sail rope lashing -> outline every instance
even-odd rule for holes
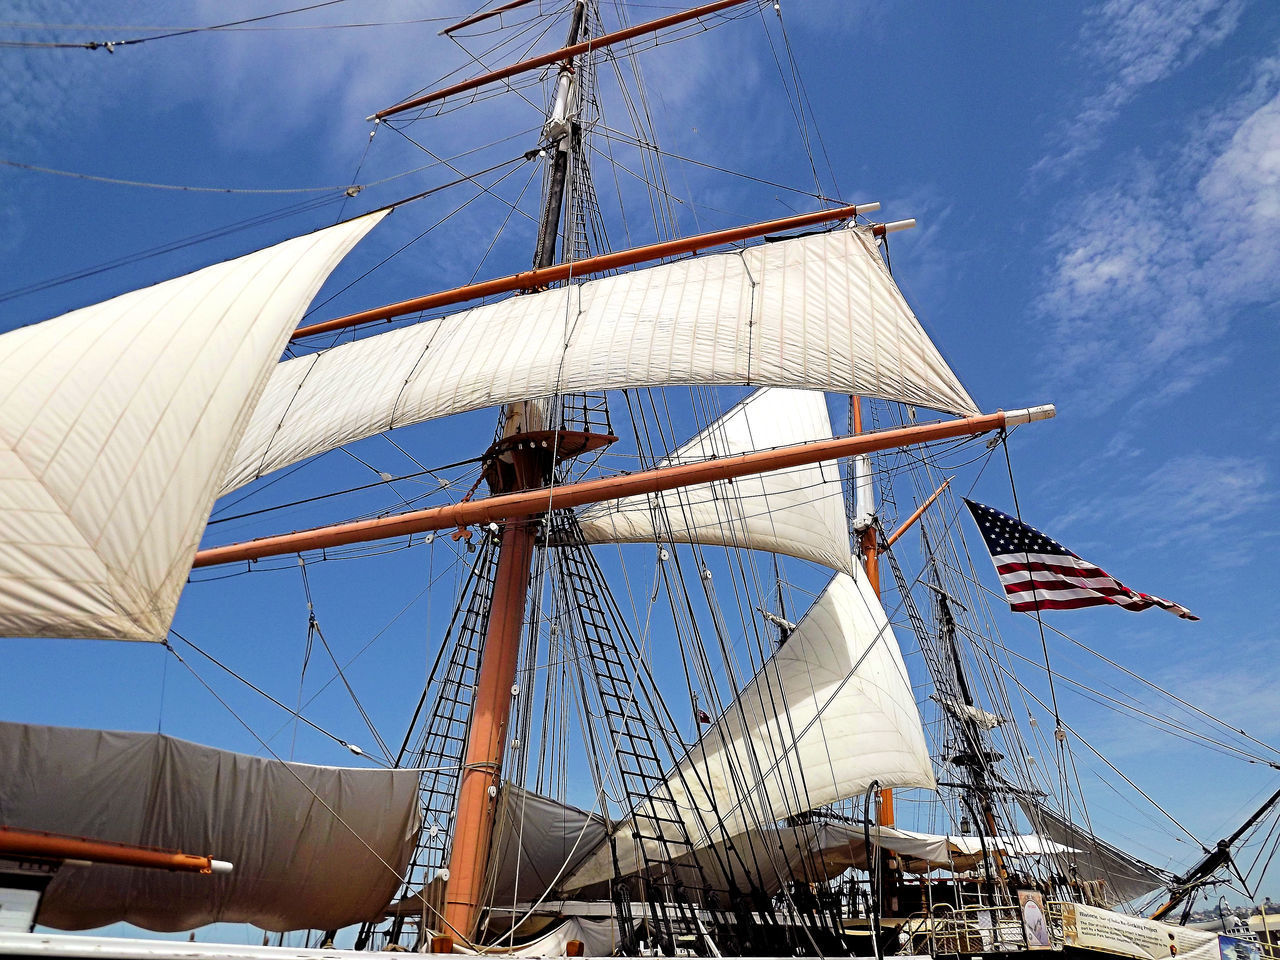
[[[340,4],[347,0],[321,0],[309,5],[206,26],[173,28],[161,33],[119,40],[101,41],[46,43],[3,41],[0,46],[28,46],[70,48],[82,48],[91,50],[104,49],[113,54],[115,49],[160,40],[164,40],[201,33],[229,30],[235,28],[242,28],[268,20],[293,15]],[[58,26],[65,29],[89,29],[62,25]],[[433,22],[446,18],[433,18],[422,22]]]
[[[361,153],[351,177],[350,182],[344,191],[344,197],[334,222],[341,222],[347,206],[347,202],[360,194],[365,187],[359,184],[359,178],[371,149],[379,126],[375,124],[369,132],[362,148]]]
[[[209,186],[163,183],[111,177],[53,168],[4,159],[0,159],[0,165],[25,171],[112,185],[191,193],[211,193],[237,195],[260,195],[335,194],[334,199],[342,200],[349,199],[352,189],[364,190],[367,185],[354,183],[347,185],[332,185],[313,187],[251,188],[228,186]],[[408,175],[399,173],[396,177]]]
[[[404,877],[398,869],[391,864],[354,828],[312,787],[300,776],[290,763],[283,760],[270,746],[231,706],[166,640],[165,645],[169,651],[192,675],[232,716],[259,744],[272,758],[279,762],[282,766],[329,814],[387,870],[399,880],[403,881]],[[189,645],[213,662],[218,662],[187,639],[171,629],[170,633]],[[352,745],[330,734],[325,734],[351,751]],[[471,946],[464,934],[454,931],[454,935],[466,945]],[[270,699],[287,710],[288,709],[264,693]],[[359,755],[364,755],[356,748],[355,752]],[[320,727],[315,727],[318,731],[323,732]],[[303,721],[313,726],[309,721]]]
[[[0,292],[0,303],[26,295],[44,291],[71,282],[102,274],[121,267],[130,265],[236,233],[314,211],[339,201],[341,197],[336,195],[303,201],[272,211],[211,229],[197,234],[132,253],[120,256],[96,265],[56,276]]]
[[[615,141],[631,146],[643,146],[658,153],[662,158],[688,164],[737,178],[749,183],[780,189],[810,199],[847,203],[839,195],[829,196],[822,192],[816,193],[808,189],[756,176],[684,155],[660,147],[655,143],[649,144],[630,136],[624,131],[606,127],[598,131],[598,136],[607,143]]]
[[[812,140],[816,139],[832,183],[832,194],[838,194],[839,190],[829,155],[816,120],[814,109],[801,73],[787,30],[780,2],[775,2],[773,6],[787,63],[785,71],[768,26],[767,16],[762,5],[758,9],[772,56],[789,103],[814,181],[816,193],[822,194],[823,190],[815,159]]]
[[[391,752],[350,683],[342,666],[331,648],[316,616],[306,561],[299,555],[298,564],[308,609],[308,634],[307,645],[309,657],[313,636],[319,639],[330,659],[338,677],[347,691],[354,705],[382,753],[388,764],[392,763]],[[302,686],[303,679],[300,675],[299,703],[301,703]],[[305,661],[302,673],[305,673]]]
[[[190,647],[211,663],[241,683],[291,716],[355,755],[364,757],[373,763],[382,766],[389,766],[375,756],[370,756],[357,746],[320,726],[305,716],[300,714],[231,668],[184,635],[171,628],[170,634]],[[194,669],[166,640],[164,645],[199,681],[207,689],[231,712],[242,725],[248,727],[247,723],[226,703]],[[250,730],[256,739],[262,740],[257,734]]]
[[[425,476],[430,476],[451,486],[455,481],[446,481],[440,475],[442,471],[480,463],[482,458],[470,458],[465,460],[430,468],[425,467],[415,472],[392,476],[388,479],[382,475],[382,471],[375,471],[379,476],[379,480],[372,482],[269,506],[228,516],[219,516],[217,510],[208,522],[210,526],[217,524],[246,519],[353,494],[383,487],[394,482],[416,479]],[[249,495],[256,494],[260,488],[255,488]],[[391,439],[385,434],[380,434],[387,439]]]
[[[401,202],[405,203],[415,201],[445,188],[465,183],[470,183],[479,187],[481,191],[473,194],[380,260],[344,284],[323,300],[313,303],[302,317],[306,319],[390,262],[483,196],[498,196],[491,191],[516,173],[524,163],[528,163],[532,158],[527,154],[501,162],[474,174],[464,174],[460,178],[438,188],[418,194]],[[357,328],[352,327],[334,332],[321,349],[332,347],[350,330],[353,338],[357,335]],[[475,179],[507,166],[513,167],[488,185],[482,185]],[[286,352],[295,356],[295,349],[291,344]],[[508,203],[512,211],[518,210],[517,205]],[[311,346],[311,341],[299,341]]]
[[[1075,738],[1117,775],[1151,804],[1180,831],[1203,849],[1208,850],[1207,846],[1193,833],[1167,811],[1087,740],[1074,728],[1062,721],[1063,726],[1068,734]],[[1017,676],[1010,672],[1006,677],[1019,687],[1025,694],[1029,696],[1045,711],[1049,713],[1050,709],[1036,694],[1021,683]]]

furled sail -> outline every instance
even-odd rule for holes
[[[379,212],[0,336],[0,635],[164,640],[227,462],[291,331],[332,268],[386,212]]]
[[[157,734],[110,732],[0,722],[0,815],[8,826],[211,855],[234,863],[233,873],[210,876],[103,864],[62,866],[46,889],[37,922],[61,929],[86,929],[122,920],[156,931],[185,930],[216,921],[247,922],[269,930],[330,929],[377,917],[394,895],[413,849],[418,823],[417,772],[349,769],[287,763],[218,750]]]
[[[878,599],[863,577],[837,574],[788,638],[664,780],[685,831],[694,845],[705,845],[862,792],[877,779],[883,787],[936,787],[920,719],[900,651]],[[569,890],[610,878],[615,872],[607,844],[565,882]],[[618,867],[624,873],[632,872],[640,861],[633,828],[625,823],[616,831]],[[641,822],[670,813],[670,803],[650,800],[655,809],[637,811]],[[660,845],[647,839],[649,858],[661,858]],[[664,826],[664,835],[679,840],[679,833]]]
[[[1095,898],[1097,905],[1112,907],[1137,899],[1171,884],[1173,877],[1169,872],[1153,866],[1098,838],[1089,831],[1041,803],[1027,799],[1020,799],[1019,804],[1033,827],[1047,838],[1074,849],[1063,866],[1070,879],[1100,883],[1100,893]]]
[[[473,409],[558,393],[683,384],[770,385],[857,393],[968,415],[978,410],[910,310],[881,259],[869,229],[859,228],[797,238],[662,265],[484,305],[442,319],[394,330],[278,365],[222,484],[222,493],[297,461],[378,432]]]
[[[852,575],[855,566],[844,529],[844,506],[838,465],[834,461],[797,468],[598,504],[584,510],[577,516],[584,539],[589,543],[674,541],[765,550],[810,560]],[[752,394],[664,460],[663,464],[702,460],[800,442],[831,439],[832,433],[824,394],[819,391],[767,388]]]

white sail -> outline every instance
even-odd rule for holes
[[[884,787],[936,787],[920,719],[900,650],[877,597],[863,578],[837,574],[791,635],[665,779],[678,816],[694,846],[702,846],[865,791],[876,780]],[[615,873],[608,843],[564,883],[570,890],[607,879]],[[635,871],[639,862],[633,830],[624,824],[616,833],[618,866],[623,874]],[[670,817],[670,804],[651,800],[655,816]],[[649,857],[661,859],[660,844],[653,843]],[[678,840],[678,828],[663,827],[666,836]]]
[[[297,461],[378,432],[473,409],[558,393],[684,384],[769,385],[857,393],[968,415],[978,410],[910,310],[881,259],[869,230],[858,228],[764,244],[739,251],[685,260],[485,305],[435,321],[399,329],[279,364],[221,486],[223,493]]]
[[[332,268],[382,216],[380,212],[0,336],[0,635],[164,640],[228,459],[292,329]]]
[[[765,550],[809,560],[852,575],[855,567],[844,525],[844,503],[837,462],[830,461],[791,469],[593,505],[578,515],[581,532],[588,543],[674,541]],[[703,460],[793,443],[830,439],[832,432],[824,395],[818,391],[767,388],[754,393],[677,450],[664,464]]]

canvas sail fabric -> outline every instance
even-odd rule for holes
[[[67,930],[87,929],[122,920],[156,931],[185,930],[216,921],[245,922],[273,931],[307,928],[330,929],[377,917],[394,895],[413,848],[418,826],[417,773],[410,771],[352,769],[279,762],[210,748],[158,734],[110,732],[0,722],[0,814],[8,826],[181,851],[233,862],[232,874],[201,875],[105,864],[62,866],[47,888],[38,917],[39,924]]]
[[[855,565],[844,529],[844,505],[837,462],[831,461],[791,469],[690,487],[681,490],[602,503],[587,508],[577,515],[582,535],[588,543],[673,541],[764,550],[809,560],[852,575]],[[833,435],[823,392],[767,387],[751,395],[663,461],[662,465],[703,460],[796,443],[829,439]]]
[[[921,722],[902,657],[880,602],[864,578],[837,574],[790,636],[666,777],[670,800],[655,800],[650,815],[670,818],[674,810],[693,844],[703,846],[864,791],[876,780],[884,787],[936,787]],[[567,890],[606,880],[615,872],[607,843],[564,884]],[[615,831],[619,871],[635,872],[639,863],[635,833],[628,820]],[[646,838],[649,859],[662,859],[661,843]],[[637,816],[649,836],[655,832],[643,806]],[[664,836],[679,841],[680,829],[664,825]]]
[[[1087,881],[1101,881],[1101,892],[1097,899],[1098,905],[1112,907],[1140,898],[1158,889],[1169,887],[1173,879],[1173,874],[1147,863],[1096,837],[1088,830],[1042,804],[1028,799],[1020,799],[1019,803],[1033,828],[1049,839],[1072,849],[1072,854],[1064,859],[1062,868],[1069,878]]]
[[[164,640],[226,464],[289,335],[329,272],[385,212],[379,212],[39,323],[0,335],[0,636]]]
[[[857,228],[757,245],[743,250],[689,259],[496,302],[430,322],[405,327],[279,364],[221,486],[223,494],[274,470],[372,434],[460,412],[559,393],[690,384],[786,386],[874,396],[966,415],[978,410],[910,310],[879,255],[870,229]]]
[[[758,889],[772,896],[793,880],[819,882],[833,879],[851,868],[868,869],[868,840],[872,848],[890,850],[900,859],[905,872],[922,874],[937,869],[972,869],[982,858],[983,842],[975,837],[955,837],[873,826],[867,829],[860,823],[821,819],[789,826],[756,827],[732,839],[699,849],[677,860],[677,869],[684,868],[690,887],[704,887],[723,896]],[[985,849],[1007,855],[1039,856],[1069,851],[1065,848],[1032,835],[986,839]]]

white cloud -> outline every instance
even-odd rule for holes
[[[1121,110],[1148,87],[1185,68],[1236,30],[1245,0],[1107,0],[1089,10],[1079,43],[1083,54],[1105,80],[1101,89],[1086,98],[1079,110],[1060,135],[1060,144],[1036,167],[1040,172],[1059,173],[1099,144],[1101,130],[1116,119]]]
[[[1074,550],[1138,590],[1151,589],[1141,583],[1131,583],[1125,569],[1159,551],[1181,551],[1189,544],[1196,544],[1197,565],[1219,570],[1249,564],[1254,556],[1266,553],[1275,534],[1267,521],[1274,504],[1273,477],[1265,461],[1256,457],[1191,454],[1153,465],[1140,451],[1129,451],[1119,436],[1094,460],[1080,463],[1080,472],[1094,478],[1091,499],[1076,504],[1044,527]],[[1106,503],[1105,542],[1091,542],[1084,532],[1097,532],[1098,506]]]
[[[1268,301],[1280,293],[1280,246],[1274,242],[1280,226],[1280,73],[1274,60],[1259,65],[1250,86],[1210,114],[1191,118],[1185,142],[1166,156],[1131,155],[1115,179],[1077,201],[1072,215],[1049,240],[1054,261],[1039,306],[1054,323],[1054,370],[1069,385],[1085,385],[1100,408],[1143,389],[1147,406],[1183,392],[1225,363],[1219,343],[1240,309]]]

